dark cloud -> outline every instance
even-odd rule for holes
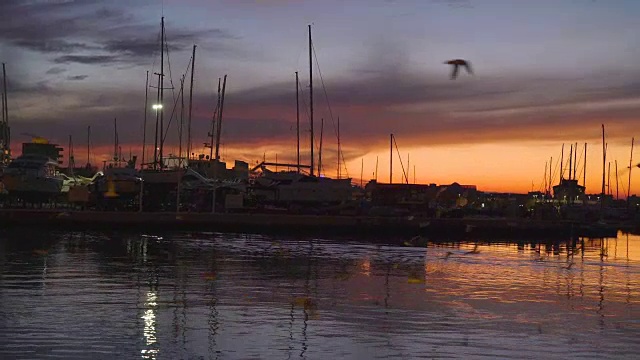
[[[67,55],[54,58],[54,62],[77,62],[87,64],[148,63],[150,58],[159,51],[160,24],[149,24],[142,22],[121,8],[111,7],[97,7],[98,1],[80,1],[74,2],[54,1],[20,1],[12,0],[0,3],[0,40],[18,47],[43,53],[58,54],[63,53]],[[201,42],[203,46],[228,53],[233,48],[227,41],[239,39],[226,30],[214,28],[201,30],[190,30],[182,28],[171,28],[166,31],[169,50],[179,51],[189,47],[194,43]]]
[[[67,69],[59,67],[53,67],[46,71],[46,74],[54,75],[62,73],[67,71]]]
[[[85,79],[88,78],[88,75],[76,75],[74,76],[69,76],[66,78],[67,80],[76,81],[80,81]]]
[[[114,56],[102,55],[66,55],[64,56],[58,57],[53,60],[56,63],[70,63],[93,64],[110,64],[118,61],[118,58]]]

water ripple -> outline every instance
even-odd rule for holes
[[[422,246],[396,246],[364,243],[354,239],[290,238],[240,234],[202,233],[129,234],[123,233],[0,233],[0,358],[146,358],[150,359],[225,358],[493,358],[634,358],[640,349],[637,339],[640,335],[640,237],[628,236],[605,240],[583,239],[574,244],[550,242],[424,242]]]

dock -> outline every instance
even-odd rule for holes
[[[409,216],[395,216],[307,215],[252,213],[140,212],[96,211],[85,211],[62,209],[0,209],[0,226],[7,228],[38,227],[44,229],[75,230],[101,229],[142,231],[163,230],[233,232],[273,234],[351,235],[356,236],[434,236],[451,238],[488,237],[513,238],[565,238],[588,235],[580,233],[589,229],[572,221],[550,221],[526,219],[491,218],[428,218]]]

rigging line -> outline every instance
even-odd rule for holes
[[[334,131],[334,134],[339,141],[338,134],[336,125],[334,119],[326,88],[321,71],[319,63],[315,49],[315,47],[312,42],[312,48],[315,60],[316,60],[316,65],[323,89],[323,90],[329,111]],[[345,171],[347,178],[349,177],[348,170],[345,163],[343,153],[337,155],[342,158],[342,161],[344,165]]]
[[[166,48],[167,62],[169,73],[169,79],[171,87],[172,95],[175,102],[176,96],[175,91],[175,87],[173,83],[172,76],[170,61],[170,57],[168,43],[166,40],[167,38],[166,31],[166,27],[164,36],[165,38],[163,43],[163,47]]]
[[[161,139],[161,144],[164,144],[167,136],[168,135],[170,126],[177,108],[177,102],[180,98],[175,98],[174,104],[171,115],[169,119],[165,130],[163,139]],[[182,76],[186,76],[186,74],[190,65],[188,65],[187,69]],[[181,89],[178,95],[180,95],[182,91],[182,89]]]
[[[584,168],[581,163],[583,159],[584,151],[580,151],[580,156],[575,166],[579,169],[580,173],[576,176],[574,176],[575,179],[579,179],[582,177]],[[586,162],[586,159],[585,160]]]
[[[403,172],[404,177],[407,182],[408,182],[408,178],[404,168],[402,158],[399,151],[395,137],[394,135],[393,137],[393,141],[395,145],[399,158]]]

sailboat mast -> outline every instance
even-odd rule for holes
[[[375,174],[374,178],[377,183],[378,175],[378,170],[379,158],[380,157],[376,156],[376,161]]]
[[[583,185],[585,188],[585,194],[586,192],[586,177],[587,151],[587,143],[585,143],[584,146],[584,155],[583,174]]]
[[[338,171],[337,176],[339,180],[341,177],[341,152],[340,133],[340,118],[338,115],[337,120],[337,127],[338,155]]]
[[[309,66],[310,100],[310,175],[314,177],[314,122],[313,99],[313,77],[312,54],[312,44],[311,29],[311,25],[308,25],[308,31],[309,53]]]
[[[165,35],[164,16],[161,19],[161,51],[160,74],[159,99],[160,110],[160,138],[159,159],[160,169],[164,168],[163,156],[164,134],[164,120],[163,115],[164,111],[163,106],[163,100],[164,68],[164,55]]]
[[[322,155],[323,135],[323,128],[324,120],[325,119],[321,118],[320,141],[319,147],[319,151],[318,158],[319,156],[318,163],[318,176],[321,176],[322,168]]]
[[[564,170],[563,166],[564,152],[564,144],[562,144],[561,156],[560,167],[560,184],[564,178]]]
[[[577,172],[578,170],[578,157],[577,159],[578,151],[578,143],[575,143],[574,146],[574,161],[573,165],[574,167],[573,172],[573,176],[574,180],[578,180]]]
[[[572,166],[573,156],[573,144],[570,144],[569,164],[569,180],[572,180],[573,177],[572,176],[573,164]]]
[[[216,144],[215,159],[218,160],[220,159],[219,153],[219,149],[221,133],[222,120],[224,104],[224,101],[226,89],[226,85],[227,75],[225,74],[224,76],[221,96],[220,99],[220,106],[218,114],[218,119],[216,139]]]
[[[118,154],[119,147],[119,143],[117,127],[117,118],[114,118],[114,160],[119,166],[120,158]]]
[[[209,159],[213,161],[213,154],[215,134],[215,130],[217,121],[217,114],[219,111],[220,106],[221,88],[221,78],[219,78],[218,81],[217,102],[215,110],[212,119],[211,128],[211,132],[209,133],[210,141],[210,152]]]
[[[631,183],[631,174],[633,166],[632,165],[634,141],[634,138],[632,137],[631,147],[630,158],[630,162],[628,180],[628,192],[627,201],[629,205],[629,200],[631,193],[631,187],[630,189]]]
[[[187,143],[187,159],[190,159],[191,150],[192,146],[192,137],[191,133],[192,125],[192,106],[193,94],[194,78],[195,64],[196,46],[194,43],[192,52],[191,75],[190,83],[189,104],[188,118]]]
[[[548,190],[549,183],[548,185],[547,181],[547,176],[548,162],[545,162],[544,179],[544,188],[545,194]]]
[[[157,169],[159,163],[158,158],[158,149],[159,151],[158,142],[159,121],[160,112],[163,110],[159,108],[160,100],[160,92],[161,82],[160,80],[162,75],[158,73],[153,74],[158,76],[157,89],[157,99],[156,103],[154,107],[156,111],[155,134],[154,139],[154,153],[153,170]]]
[[[389,180],[389,184],[392,184],[393,164],[393,135],[391,132],[390,137],[390,169]]]
[[[620,199],[619,198],[619,182],[618,173],[618,169],[617,158],[615,161],[615,167],[616,185],[616,200]]]
[[[605,180],[606,160],[606,152],[605,135],[605,131],[604,124],[602,124],[602,137],[603,155],[603,159],[602,178],[601,199],[601,206],[602,208],[604,197],[603,199],[605,192]]]
[[[300,170],[300,128],[299,105],[299,78],[298,71],[295,72],[296,82],[296,123],[297,145],[297,171],[299,174]]]
[[[141,165],[141,169],[143,168],[145,163],[146,145],[146,140],[147,118],[147,113],[148,99],[149,77],[149,71],[146,72],[145,95],[144,111],[143,130],[143,141],[142,148]]]
[[[91,130],[91,126],[88,126],[87,129],[87,167],[89,167],[90,163],[90,146]]]
[[[10,152],[10,131],[9,126],[8,103],[7,85],[6,66],[4,62],[2,65],[3,77],[3,81],[2,104],[3,104],[2,111],[3,124],[2,128],[3,134],[2,132],[3,147],[0,151],[2,151],[2,162],[9,162]]]
[[[180,79],[181,83],[180,91],[181,103],[180,117],[179,132],[178,130],[179,136],[178,167],[179,169],[182,165],[182,141],[183,135],[184,113],[184,82],[185,78],[183,74],[183,77]],[[188,137],[190,134],[189,132]],[[189,146],[189,144],[186,145]]]
[[[607,191],[610,196],[612,194],[611,183],[610,185],[611,177],[611,173],[610,175],[611,167],[611,163],[609,160],[608,164],[607,177]]]
[[[547,193],[550,197],[553,189],[552,180],[553,159],[553,157],[550,157],[549,166],[549,177]]]

